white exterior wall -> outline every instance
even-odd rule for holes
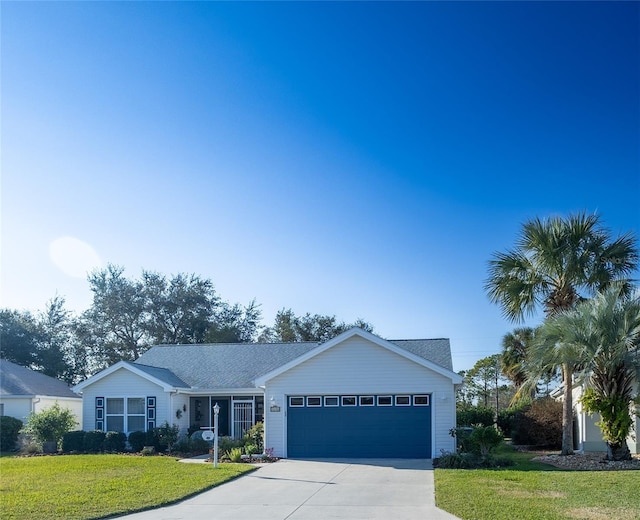
[[[147,397],[152,396],[156,397],[156,427],[166,420],[171,424],[176,423],[175,410],[170,414],[170,410],[174,408],[171,395],[160,386],[124,368],[121,368],[83,389],[83,420],[85,429],[89,431],[95,429],[95,397],[123,398],[132,397]]]
[[[67,408],[73,413],[78,424],[76,429],[82,429],[83,421],[83,411],[82,400],[80,397],[76,398],[70,398],[43,396],[10,397],[4,396],[0,398],[0,403],[4,404],[4,415],[14,417],[25,423],[30,412],[38,413],[52,406],[57,402],[63,409]]]
[[[455,402],[454,385],[450,379],[358,336],[354,336],[267,382],[265,389],[265,448],[273,448],[275,456],[286,457],[286,412],[288,395],[409,394],[431,394],[432,422],[432,454],[435,458],[443,450],[452,452],[455,448],[454,440],[449,434],[449,430],[455,427]],[[281,412],[270,412],[272,396]]]

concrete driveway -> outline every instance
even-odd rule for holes
[[[288,520],[333,519],[368,520],[383,519],[406,520],[451,520],[458,518],[435,507],[433,470],[430,460],[380,459],[334,459],[298,460],[286,459],[276,463],[263,465],[258,470],[175,505],[125,516],[126,520],[184,520],[205,519],[220,520],[233,519]]]

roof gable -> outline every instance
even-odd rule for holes
[[[179,388],[187,388],[190,386],[183,381],[168,369],[163,367],[153,367],[127,361],[121,361],[78,384],[73,389],[79,393],[89,386],[97,382],[115,372],[121,369],[127,370],[162,387],[166,391],[170,391]]]
[[[73,392],[67,384],[59,380],[5,360],[0,360],[0,396],[15,395],[33,396],[37,395],[70,398],[80,398],[77,394]]]
[[[400,340],[396,342],[383,339],[358,327],[354,327],[315,348],[307,353],[272,371],[267,373],[256,379],[255,386],[264,386],[267,381],[303,363],[353,337],[358,336],[422,366],[451,379],[454,384],[462,383],[462,377],[447,367],[439,364],[423,356],[432,349],[430,342],[438,342],[438,347],[446,352],[441,358],[451,367],[449,341],[445,339],[435,340]],[[406,345],[400,346],[405,341]]]

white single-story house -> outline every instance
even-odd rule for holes
[[[585,452],[605,452],[607,449],[600,427],[596,424],[600,421],[600,416],[598,413],[591,415],[586,412],[580,400],[583,393],[583,386],[579,385],[574,387],[572,392],[574,407],[574,449]],[[637,414],[640,413],[640,406],[633,406],[632,413],[633,428],[627,439],[627,444],[632,454],[640,453],[640,419]],[[562,394],[562,386],[553,395],[561,400]]]
[[[73,392],[66,383],[27,368],[2,359],[0,363],[0,414],[13,417],[25,422],[30,413],[38,413],[57,403],[63,408],[68,408],[74,415],[78,423],[78,429],[82,429],[82,424],[83,409],[81,396]]]
[[[430,458],[455,449],[455,442],[448,432],[456,425],[455,386],[461,384],[463,378],[452,370],[449,339],[387,340],[358,328],[353,328],[324,343],[309,342],[281,343],[160,345],[151,348],[135,362],[121,361],[75,386],[75,390],[83,396],[84,426],[100,430],[147,431],[167,421],[178,426],[182,432],[213,428],[213,406],[219,406],[219,436],[240,437],[256,422],[263,421],[265,429],[265,448],[271,448],[276,457],[373,457]]]

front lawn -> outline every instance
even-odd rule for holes
[[[640,471],[563,471],[548,465],[532,462],[534,455],[502,451],[499,456],[510,456],[517,464],[505,469],[483,470],[463,470],[435,469],[436,505],[464,520],[610,520],[631,520],[640,518]]]
[[[0,519],[89,520],[146,509],[174,502],[234,478],[255,468],[244,464],[220,464],[216,470],[212,464],[184,464],[170,457],[145,457],[125,455],[70,455],[65,456],[25,457],[0,457]]]

